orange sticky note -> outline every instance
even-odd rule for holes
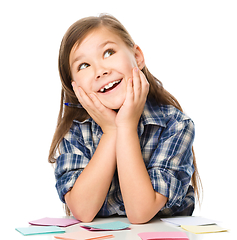
[[[54,237],[58,239],[69,240],[98,240],[114,238],[114,237],[115,236],[102,233],[95,232],[83,231],[79,231],[77,232],[73,232],[69,233],[61,234],[54,236]]]

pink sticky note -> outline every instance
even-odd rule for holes
[[[141,239],[144,240],[187,240],[189,239],[186,234],[185,232],[143,232],[138,234]]]
[[[48,226],[54,226],[65,227],[79,223],[81,221],[75,220],[77,219],[65,218],[51,218],[45,217],[47,218],[41,218],[43,219],[36,220],[29,222],[31,225]]]
[[[106,234],[108,235],[104,234],[95,232],[83,231],[79,231],[77,232],[73,232],[62,234],[61,234],[54,236],[56,239],[71,240],[100,240],[105,239],[114,238],[114,236],[110,234],[111,235]]]

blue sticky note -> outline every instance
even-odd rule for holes
[[[32,226],[30,227],[20,228],[16,228],[17,231],[24,235],[30,235],[43,234],[58,233],[62,233],[66,232],[59,227],[55,226],[40,227],[42,226]]]
[[[112,222],[101,224],[87,225],[81,226],[81,227],[91,231],[108,230],[106,231],[111,230],[116,230],[131,229],[129,228],[130,224],[125,223],[118,221],[114,221],[116,222]]]

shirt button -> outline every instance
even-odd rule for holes
[[[124,205],[122,205],[118,208],[122,211],[124,211],[125,210]]]

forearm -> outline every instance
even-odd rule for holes
[[[153,187],[150,180],[141,152],[139,139],[136,130],[126,129],[119,129],[117,132],[116,150],[117,156],[117,165],[120,184],[122,194],[126,210],[127,215],[130,221],[134,223],[141,223],[149,221],[164,205],[167,200],[165,197],[154,191]]]
[[[71,191],[70,191],[65,195],[65,199],[67,204],[75,217],[80,220],[86,222],[91,222],[102,206],[108,192],[115,170],[116,166],[115,153],[115,142],[116,138],[115,134],[103,134],[100,141],[98,146],[92,158],[75,183]]]

